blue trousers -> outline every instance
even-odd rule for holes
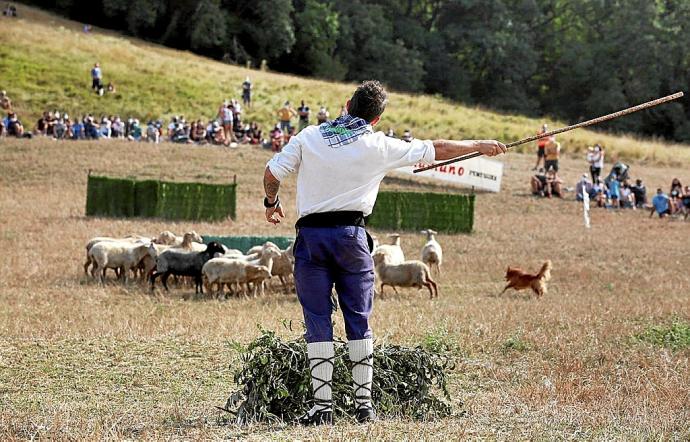
[[[334,286],[338,296],[338,303],[343,314],[347,338],[351,340],[358,340],[372,337],[369,319],[373,306],[374,280],[373,261],[368,248],[365,228],[352,226],[341,227],[303,227],[299,229],[293,252],[295,257],[294,273],[297,295],[302,306],[306,328],[305,338],[308,343],[315,342],[333,341],[333,336],[331,292]]]

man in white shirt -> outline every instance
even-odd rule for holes
[[[372,128],[379,121],[387,102],[387,94],[378,81],[368,81],[359,86],[347,104],[347,113],[336,119],[317,126],[309,126],[293,137],[287,145],[268,162],[264,177],[266,220],[274,224],[280,223],[284,215],[278,196],[280,182],[293,172],[297,172],[297,206],[299,218],[296,224],[298,231],[293,250],[295,261],[294,275],[298,297],[303,308],[315,405],[299,420],[304,425],[332,424],[331,386],[334,354],[333,342],[331,291],[334,285],[344,318],[353,375],[357,421],[368,422],[376,419],[371,400],[371,390],[373,371],[373,334],[368,322],[373,306],[374,274],[368,235],[364,229],[364,218],[372,213],[380,184],[386,173],[399,167],[450,159],[474,152],[492,156],[506,152],[505,146],[497,141],[412,140],[408,142],[388,137]]]

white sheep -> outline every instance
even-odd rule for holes
[[[126,284],[129,271],[137,267],[142,259],[148,254],[149,243],[143,243],[117,242],[103,241],[95,244],[91,247],[88,253],[94,265],[91,271],[91,275],[95,278],[96,270],[101,270],[100,280],[104,284],[106,268],[120,269],[120,270]]]
[[[244,284],[248,289],[250,283],[253,284],[253,292],[255,296],[260,285],[261,291],[263,295],[263,282],[270,277],[274,259],[279,256],[280,252],[272,248],[267,248],[260,259],[253,262],[248,262],[241,259],[234,259],[224,257],[214,258],[205,263],[202,269],[202,274],[206,285],[211,289],[215,284],[219,284],[219,293],[223,294],[223,285],[226,284],[232,290],[233,285],[236,284],[240,287]]]
[[[164,231],[159,234],[157,238],[153,239],[153,242],[159,244],[176,246],[180,246],[184,240],[184,236],[182,237],[176,236],[173,232],[169,231]],[[191,241],[199,243],[203,243],[203,238],[194,231],[190,231],[185,234],[185,236],[189,235]]]
[[[429,267],[425,263],[415,260],[406,261],[400,264],[389,264],[386,260],[386,255],[379,254],[374,256],[375,271],[379,278],[381,285],[380,295],[383,297],[384,289],[384,285],[390,285],[397,294],[396,286],[403,287],[413,287],[420,288],[423,286],[429,290],[431,299],[438,296],[438,289],[436,283],[431,279]]]
[[[137,243],[150,242],[151,238],[141,236],[137,235],[131,235],[123,238],[107,237],[94,237],[89,240],[86,245],[86,260],[83,266],[85,275],[88,275],[89,271],[89,266],[94,264],[89,254],[90,249],[96,244],[100,242],[120,242]]]
[[[293,248],[294,242],[291,242],[289,246],[284,250],[280,251],[280,255],[274,259],[271,274],[278,277],[285,293],[289,293],[288,284],[290,278],[293,274],[294,268],[294,261]]]
[[[385,259],[388,264],[400,264],[405,262],[405,257],[402,249],[400,243],[400,234],[391,234],[387,236],[392,239],[390,244],[386,244],[380,245],[376,248],[372,254],[372,256],[382,255]]]
[[[436,269],[436,274],[438,277],[441,273],[441,268],[443,256],[441,245],[434,239],[437,232],[430,229],[420,231],[421,233],[427,235],[427,241],[421,250],[422,261],[429,266],[432,270]]]

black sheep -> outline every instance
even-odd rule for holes
[[[210,242],[205,250],[201,252],[191,252],[180,250],[170,249],[166,250],[159,255],[156,260],[156,268],[151,275],[150,279],[152,292],[154,289],[155,279],[162,275],[162,282],[166,291],[168,291],[167,280],[170,275],[187,276],[195,277],[195,293],[203,293],[202,276],[202,269],[205,263],[212,258],[217,253],[224,253],[223,247],[217,242]]]

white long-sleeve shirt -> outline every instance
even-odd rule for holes
[[[435,159],[435,150],[431,141],[414,140],[409,142],[387,137],[382,132],[366,133],[350,144],[334,148],[327,144],[317,126],[309,126],[292,138],[288,144],[267,163],[270,172],[278,181],[283,181],[290,173],[297,172],[297,208],[299,218],[309,214],[336,211],[361,211],[366,216],[370,215],[375,203],[380,184],[386,173],[394,169],[419,163],[432,163]]]

